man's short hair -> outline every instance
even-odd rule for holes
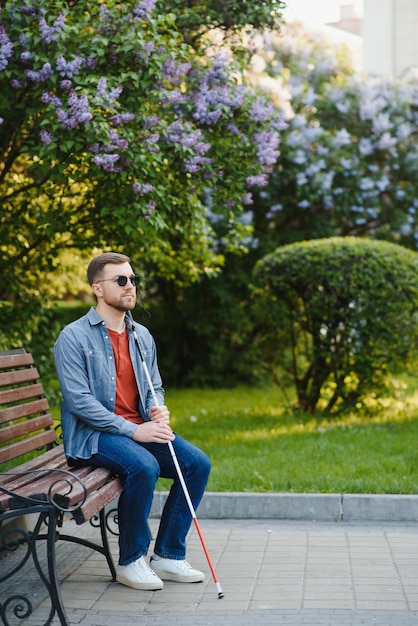
[[[110,264],[118,265],[123,263],[130,262],[130,258],[126,255],[112,252],[108,252],[100,255],[96,257],[91,260],[87,269],[87,278],[90,286],[103,276],[103,270],[105,265]]]

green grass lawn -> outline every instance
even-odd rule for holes
[[[166,402],[170,409],[173,429],[203,449],[211,459],[213,466],[208,486],[209,491],[345,493],[377,493],[414,494],[418,492],[418,380],[405,378],[397,396],[382,399],[379,411],[376,403],[367,417],[362,410],[336,418],[297,414],[287,407],[285,398],[278,387],[259,389],[241,387],[230,390],[166,390]],[[171,482],[159,480],[159,489],[166,490]],[[52,407],[53,415],[59,417],[59,408]],[[287,389],[287,396],[291,398],[292,392]]]
[[[337,418],[325,418],[321,416],[298,415],[285,408],[283,395],[278,388],[256,389],[166,391],[166,402],[170,409],[174,430],[192,441],[208,453],[214,465],[207,489],[211,491],[388,493],[400,494],[418,493],[418,385],[410,379],[408,390],[402,393],[402,398],[386,398],[382,408],[369,417],[356,413]],[[161,480],[160,489],[166,489],[169,483]]]

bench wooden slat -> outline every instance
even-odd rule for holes
[[[60,467],[64,459],[65,461],[64,448],[62,444],[61,444],[25,462],[20,464],[16,469],[16,471],[25,473],[48,466],[49,467]],[[5,485],[10,484],[15,478],[14,470],[12,469],[4,474],[0,475],[0,484]]]
[[[72,470],[75,475],[82,480],[82,482],[88,494],[100,489],[108,482],[112,479],[113,475],[112,471],[106,468],[101,467],[97,468],[90,466],[89,467]],[[72,507],[83,498],[84,492],[80,484],[75,483],[73,490],[69,494],[59,498],[60,504],[66,507]]]
[[[53,426],[53,419],[51,415],[47,413],[31,419],[30,421],[19,422],[6,427],[0,428],[0,444],[7,441],[11,441],[19,437]]]
[[[31,460],[26,463],[19,466],[15,470],[11,470],[6,474],[0,476],[0,485],[9,490],[25,496],[43,493],[47,494],[51,484],[60,478],[60,472],[54,472],[54,470],[61,470],[72,471],[68,465],[65,455],[63,446],[60,445]],[[8,495],[0,493],[0,510],[7,508],[10,497]],[[19,472],[15,475],[14,471]]]
[[[22,367],[26,366],[27,367],[33,365],[34,361],[33,357],[31,353],[23,352],[11,354],[0,354],[0,370],[2,369]]]
[[[35,381],[39,378],[39,373],[35,367],[30,367],[27,369],[16,370],[10,371],[2,371],[0,374],[0,386],[5,387],[3,386],[17,385],[25,383],[29,383]]]
[[[56,439],[56,435],[54,430],[50,430],[34,435],[27,439],[24,439],[15,443],[12,443],[6,447],[0,448],[0,464],[5,463],[16,458],[17,457],[28,453],[48,445],[53,444]]]
[[[99,512],[110,502],[122,492],[122,484],[119,478],[116,478],[109,482],[99,490],[88,496],[84,504],[73,512],[73,517],[77,525],[80,525],[89,520]]]
[[[67,498],[67,494],[70,490],[78,487],[78,497],[73,498],[75,505],[83,499],[85,492],[78,483],[76,474],[72,472],[67,473],[53,470],[45,466],[44,471],[32,475],[32,480],[25,485],[20,487],[18,491],[19,495],[25,498],[35,498],[41,496],[48,498],[49,494],[54,497],[62,493],[62,499]],[[63,467],[63,469],[68,471],[68,467]]]
[[[0,406],[14,402],[19,402],[28,399],[42,396],[44,393],[44,389],[42,383],[34,383],[21,387],[15,387],[12,389],[7,389],[0,391]]]
[[[55,467],[55,463],[60,463],[61,459],[65,458],[64,451],[64,447],[61,443],[59,446],[56,446],[39,455],[20,464],[16,469],[16,471],[23,472],[29,472],[30,470],[37,469],[48,466],[49,467]],[[12,469],[0,476],[0,484],[5,484],[8,482],[8,478],[13,476],[14,469],[13,471]]]
[[[14,420],[19,419],[23,417],[30,417],[39,413],[43,411],[47,411],[50,407],[46,398],[41,398],[34,401],[25,403],[2,409],[0,409],[0,422],[3,423]]]
[[[17,492],[28,484],[32,482],[36,476],[36,472],[32,472],[32,470],[44,469],[46,467],[58,469],[68,469],[63,447],[64,446],[60,445],[45,452],[41,455],[34,458],[4,474],[0,475],[0,485],[9,490]],[[0,492],[0,511],[7,509],[9,497],[7,495]]]
[[[17,493],[24,498],[37,498],[46,500],[49,494],[54,497],[59,505],[65,508],[72,508],[84,500],[86,493],[89,499],[89,506],[84,511],[84,504],[82,505],[83,513],[79,515],[79,520],[88,521],[86,515],[92,516],[99,512],[109,501],[121,493],[121,483],[114,480],[111,470],[90,466],[70,470],[63,454],[60,466],[56,468],[44,467],[45,472],[28,474],[16,478],[15,482],[6,486],[9,490]],[[8,494],[0,494],[0,510],[6,510],[10,505],[11,501],[19,500]],[[71,473],[64,473],[53,471],[53,469],[62,469]],[[108,484],[115,483],[113,489],[109,491]],[[79,480],[83,483],[84,487],[80,484]],[[102,489],[106,490],[100,493]]]

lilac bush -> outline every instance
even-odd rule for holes
[[[252,199],[253,185],[265,185],[279,155],[284,115],[256,90],[237,78],[243,72],[231,56],[200,56],[184,39],[172,14],[158,11],[155,0],[92,3],[82,0],[70,4],[64,1],[8,0],[0,8],[0,97],[2,166],[0,176],[2,219],[0,258],[0,295],[9,298],[25,283],[25,294],[39,292],[42,287],[32,270],[49,271],[58,261],[61,248],[87,249],[129,246],[127,251],[141,260],[153,260],[163,273],[186,282],[223,262],[212,246],[212,226],[206,215],[205,199],[210,198],[212,213],[227,214],[225,235],[231,249],[240,244],[247,227],[237,219]],[[10,266],[16,273],[16,281],[10,280]],[[173,252],[182,248],[182,256]]]
[[[263,74],[278,82],[283,95],[287,91],[288,130],[283,136],[280,159],[267,189],[261,192],[256,205],[269,223],[269,233],[277,237],[275,243],[337,235],[367,236],[386,239],[418,250],[418,147],[416,130],[418,126],[418,76],[412,73],[401,78],[363,76],[351,66],[349,53],[327,41],[326,37],[313,34],[296,25],[282,29],[280,37],[269,37]],[[290,231],[296,225],[297,232]]]

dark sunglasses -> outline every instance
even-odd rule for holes
[[[129,276],[129,277],[121,275],[121,276],[116,277],[111,279],[103,279],[95,282],[98,283],[102,282],[111,281],[116,283],[121,287],[125,287],[127,283],[128,279],[130,280],[132,285],[136,287],[138,286],[140,278],[136,275]]]

